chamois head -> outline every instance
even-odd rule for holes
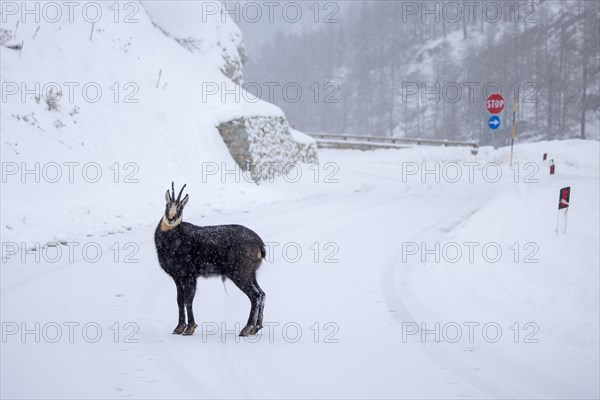
[[[186,185],[183,186],[176,200],[175,197],[174,182],[172,182],[172,193],[168,189],[165,194],[166,206],[165,213],[162,220],[162,224],[163,230],[166,230],[174,228],[181,222],[182,218],[182,212],[189,199],[189,195],[186,195],[181,201],[181,196]]]

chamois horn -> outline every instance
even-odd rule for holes
[[[179,203],[181,198],[181,196],[187,184],[184,184],[177,198],[176,203]]]

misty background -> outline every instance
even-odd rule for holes
[[[482,144],[505,144],[509,141],[512,118],[513,98],[517,98],[517,138],[522,141],[579,137],[598,138],[600,111],[600,2],[580,0],[560,1],[527,1],[406,2],[402,1],[290,2],[231,2],[227,4],[228,16],[236,21],[244,34],[248,58],[245,66],[244,85],[248,91],[281,107],[293,127],[306,132],[318,132],[468,140],[474,140]],[[500,90],[506,100],[499,130],[490,131],[485,103],[487,95]]]

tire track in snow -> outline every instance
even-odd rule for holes
[[[521,397],[535,397],[536,393],[531,392],[521,387],[517,387],[510,381],[486,369],[487,376],[473,373],[472,361],[466,359],[462,353],[447,349],[442,343],[434,343],[435,348],[423,342],[419,349],[428,355],[431,359],[441,363],[449,371],[456,373],[459,377],[484,393],[493,393],[494,397],[508,398]],[[407,289],[400,279],[400,289],[396,285],[396,275],[400,270],[402,255],[402,250],[398,250],[390,256],[383,270],[381,285],[386,303],[392,309],[396,311],[392,316],[393,320],[401,326],[403,322],[418,322],[419,320],[413,316],[402,300],[399,292],[406,293]],[[453,208],[454,212],[421,229],[414,236],[421,238],[425,235],[434,241],[442,239],[443,230],[439,230],[440,226],[456,227],[473,215],[486,204],[491,195],[489,194],[482,203],[472,205],[467,202],[459,202],[457,206]],[[458,393],[459,397],[471,397],[471,393]],[[410,263],[407,267],[411,267]]]

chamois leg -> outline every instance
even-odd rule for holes
[[[180,282],[176,282],[177,292],[177,301],[179,313],[179,317],[178,324],[172,333],[175,334],[182,334],[185,328],[185,322],[184,299],[184,292],[183,287]]]
[[[255,277],[247,280],[234,276],[230,278],[242,292],[246,294],[251,302],[251,308],[248,321],[246,325],[240,333],[240,336],[255,335],[261,327],[257,325],[258,319],[260,312],[260,305],[264,298],[264,294],[260,288],[254,285]]]
[[[196,291],[196,285],[197,281],[196,278],[192,278],[185,282],[184,287],[184,303],[186,308],[187,314],[188,323],[182,335],[192,335],[197,327],[197,325],[195,322],[193,312],[193,301]]]
[[[260,296],[259,299],[259,307],[257,321],[256,323],[257,331],[261,329],[263,326],[263,314],[265,298],[266,296],[264,292],[260,287],[255,279],[253,283],[254,287],[258,292]]]

